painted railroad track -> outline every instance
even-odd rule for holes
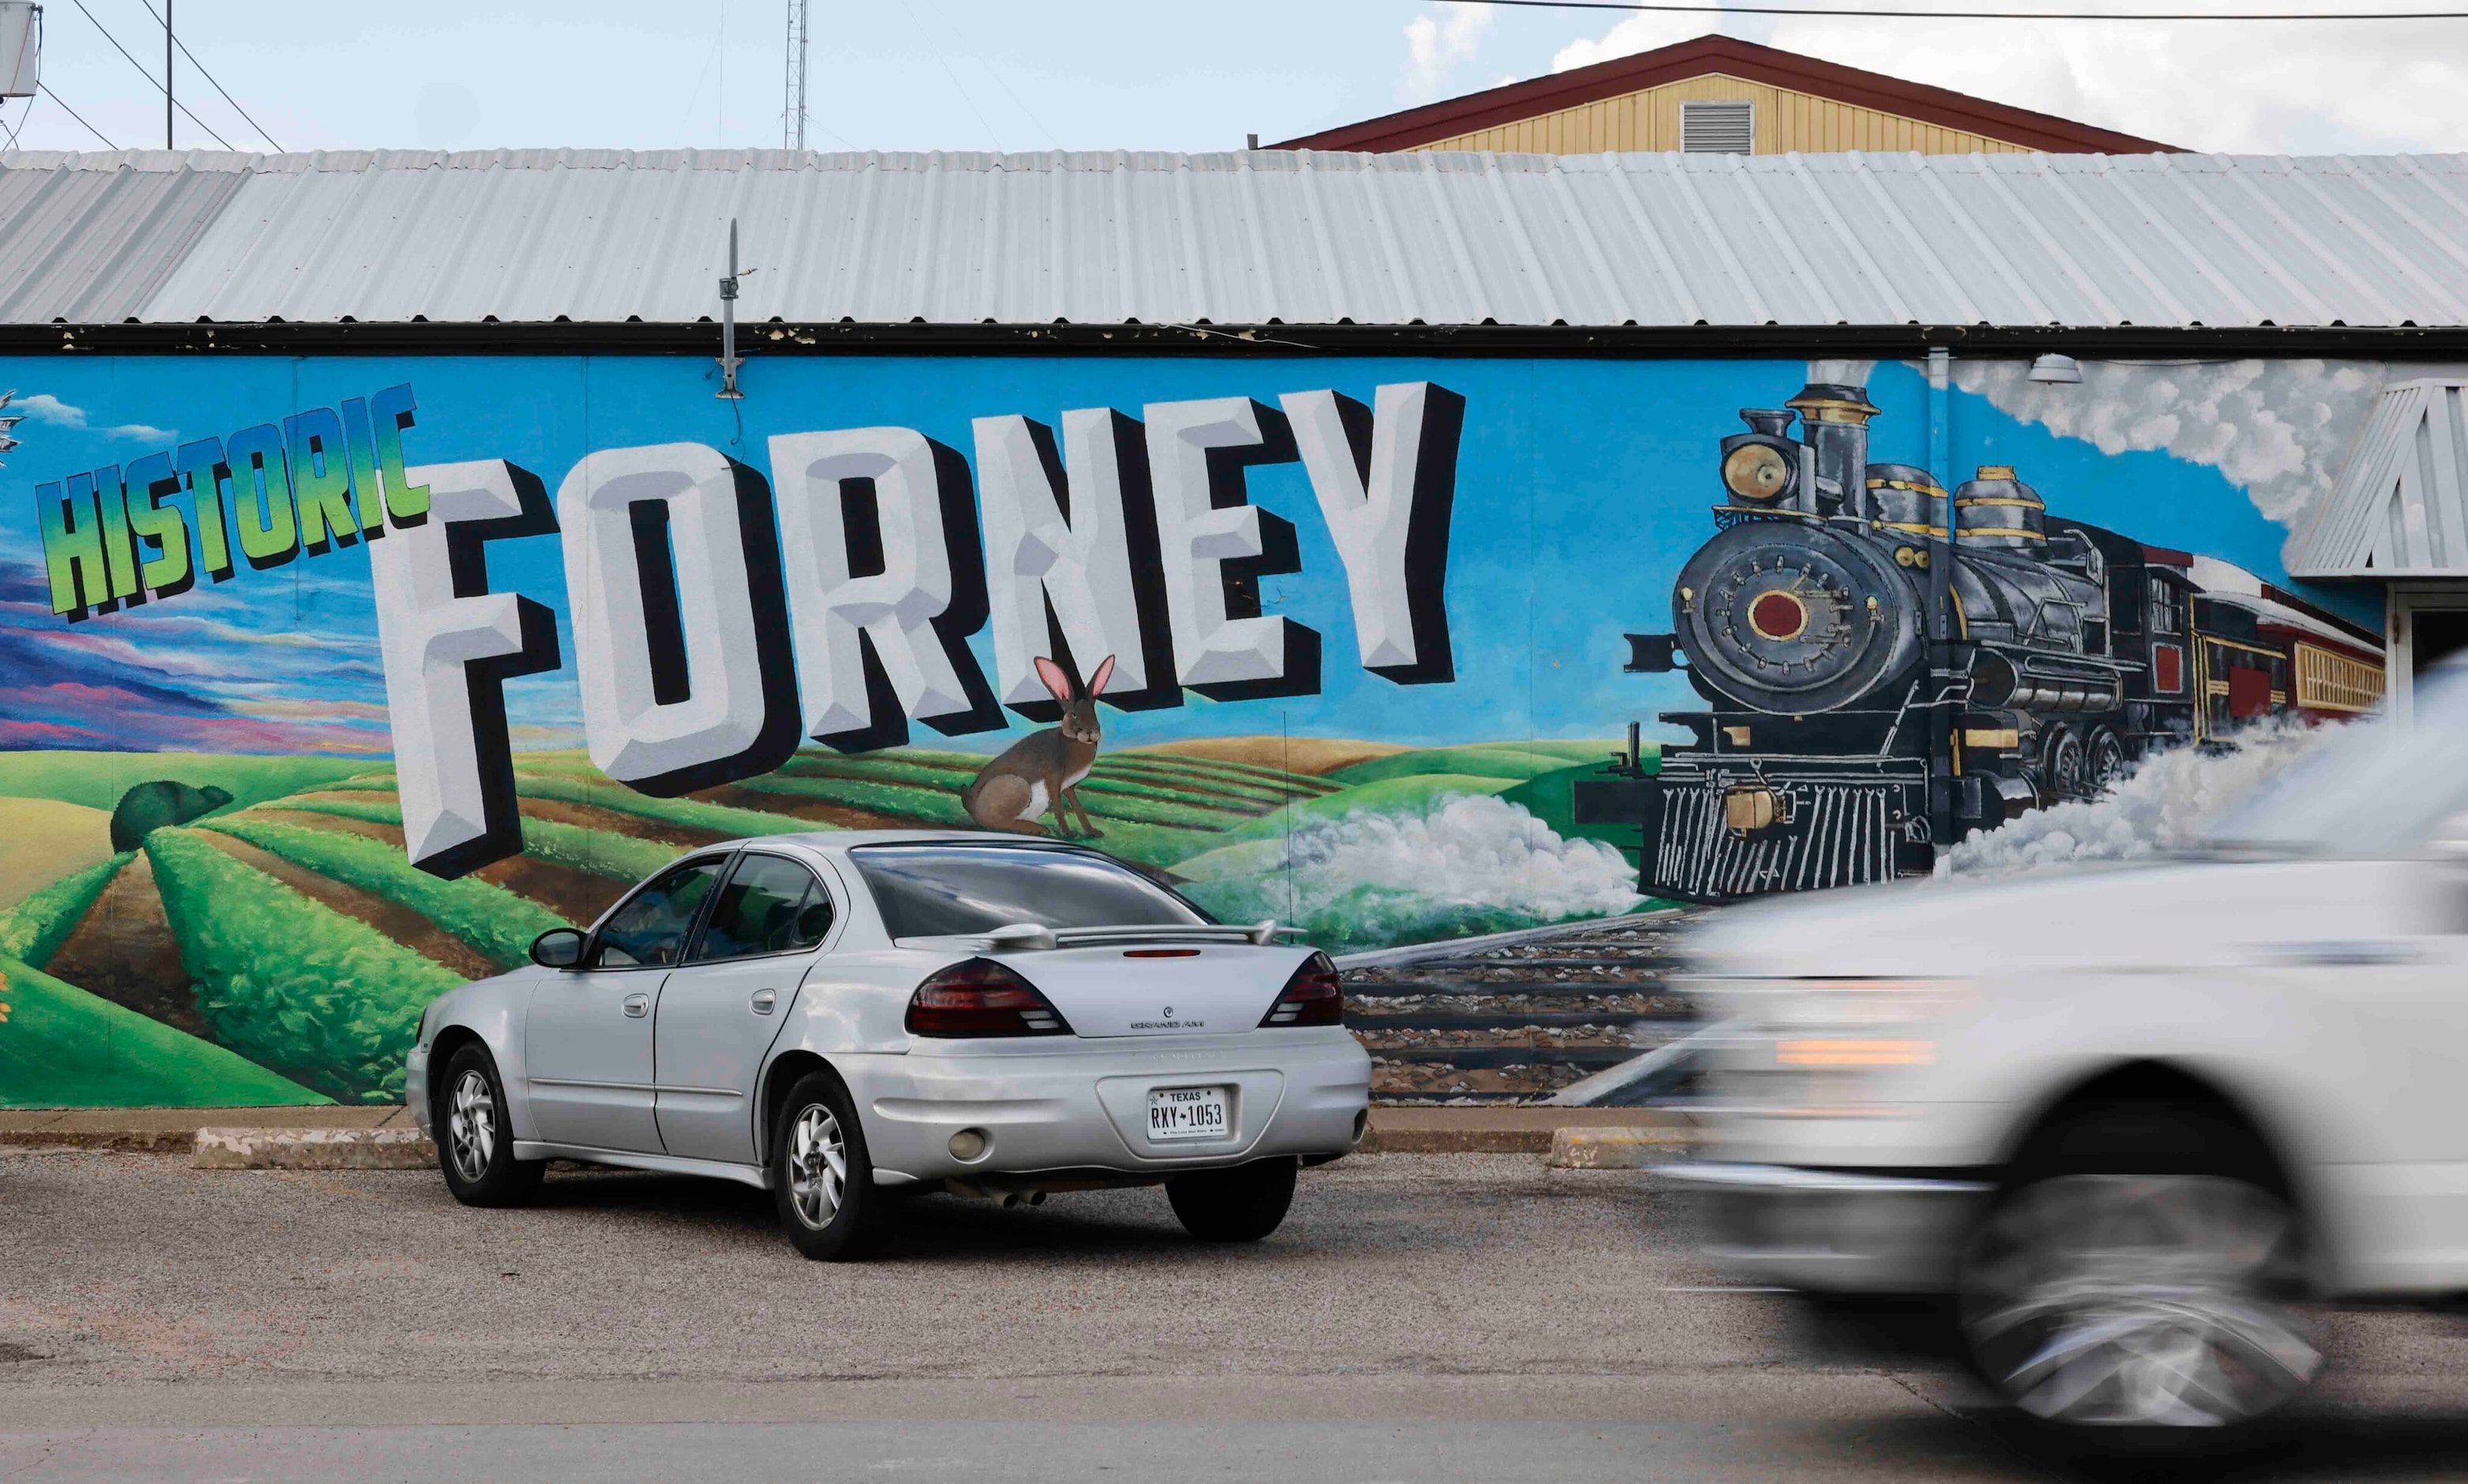
[[[1694,1026],[1695,1007],[1666,987],[1679,939],[1702,914],[1674,912],[1612,921],[1504,942],[1495,941],[1454,949],[1435,944],[1428,957],[1376,956],[1344,967],[1348,1023],[1374,1057],[1373,1096],[1382,1103],[1509,1102],[1534,1100],[1685,1034]]]

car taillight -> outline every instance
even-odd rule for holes
[[[1314,951],[1300,965],[1260,1024],[1262,1028],[1292,1026],[1330,1026],[1342,1024],[1343,995],[1336,966],[1324,952]]]
[[[978,957],[945,969],[927,977],[913,993],[905,1015],[905,1028],[912,1036],[941,1038],[974,1038],[1069,1035],[1072,1030],[1046,998],[1022,977],[997,962]]]

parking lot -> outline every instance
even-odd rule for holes
[[[1134,1471],[1183,1457],[1197,1477],[1246,1476],[1300,1450],[1342,1476],[1753,1478],[1782,1456],[1824,1478],[2074,1476],[2091,1466],[2054,1455],[1985,1402],[1935,1342],[1942,1316],[1878,1306],[1826,1309],[1732,1287],[1695,1258],[1686,1211],[1635,1172],[1547,1172],[1533,1155],[1361,1155],[1309,1175],[1288,1225],[1259,1246],[1212,1249],[1184,1239],[1156,1191],[1059,1196],[1038,1210],[932,1197],[914,1203],[882,1260],[856,1267],[807,1264],[777,1234],[767,1196],[726,1185],[620,1173],[553,1175],[539,1207],[490,1213],[453,1205],[432,1173],[202,1173],[171,1155],[11,1151],[0,1161],[0,1463],[32,1478],[103,1477],[171,1465],[264,1477],[309,1476],[346,1457],[365,1472],[455,1473],[458,1448],[498,1460],[545,1447],[524,1473],[560,1477],[552,1436],[491,1429],[546,1422],[605,1425],[570,1434],[655,1473],[664,1448],[742,1459],[748,1478],[825,1445],[846,1457],[945,1459],[950,1471],[1029,1472],[1019,1429],[1060,1427]],[[2333,1380],[2271,1443],[2203,1469],[2237,1479],[2454,1478],[2468,1471],[2468,1323],[2445,1314],[2364,1313],[2329,1320]],[[267,1454],[260,1424],[291,1427],[292,1451]]]

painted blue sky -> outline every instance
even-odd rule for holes
[[[710,443],[766,473],[772,433],[897,422],[971,453],[972,417],[1017,412],[1055,425],[1066,408],[1112,406],[1137,417],[1145,402],[1334,388],[1368,403],[1379,383],[1430,378],[1467,398],[1451,546],[1448,599],[1457,681],[1404,687],[1360,670],[1341,567],[1299,464],[1253,468],[1250,497],[1296,527],[1302,570],[1263,582],[1263,604],[1323,635],[1322,692],[1313,696],[1108,715],[1114,745],[1181,737],[1281,732],[1427,743],[1520,738],[1611,738],[1632,719],[1698,704],[1681,678],[1623,675],[1624,633],[1667,628],[1677,569],[1712,531],[1716,440],[1739,428],[1738,408],[1780,405],[1809,377],[1805,362],[801,358],[751,363],[742,404],[713,400],[710,362],[687,357],[483,360],[406,358],[29,361],[0,368],[33,412],[0,477],[0,746],[344,752],[389,748],[365,553],[355,545],[292,561],[72,626],[49,612],[34,486],[409,381],[420,402],[405,455],[413,463],[504,457],[537,474],[551,491],[587,449],[685,440]],[[2113,451],[2052,430],[2045,411],[2018,419],[1989,395],[1955,393],[1952,423],[1953,473],[1985,463],[2013,463],[2057,513],[2228,560],[2277,581],[2285,532],[2230,478],[2215,439],[2196,460],[2153,447]],[[508,685],[516,746],[576,745],[581,726],[558,537],[492,543],[491,585],[537,599],[559,613],[562,669]],[[1925,387],[1913,367],[1889,362],[1868,370],[1876,461],[1925,463]],[[920,725],[916,741],[993,749],[1006,733],[946,739]],[[972,645],[991,674],[991,639],[981,631]],[[2327,595],[2353,608],[2367,595]]]

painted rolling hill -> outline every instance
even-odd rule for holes
[[[391,1101],[400,1096],[401,1055],[426,1001],[455,984],[519,964],[538,931],[591,922],[633,883],[683,851],[729,837],[815,830],[919,826],[971,828],[958,797],[985,757],[920,747],[851,756],[811,748],[769,775],[675,799],[651,798],[606,780],[579,751],[517,755],[525,851],[456,881],[438,880],[406,862],[393,768],[373,760],[59,753],[0,754],[0,1000],[12,1008],[0,1029],[0,1106]],[[1204,903],[1248,905],[1244,867],[1287,835],[1363,811],[1411,812],[1442,800],[1497,796],[1566,833],[1566,777],[1597,765],[1609,743],[1524,742],[1419,750],[1318,740],[1236,738],[1108,752],[1081,788],[1104,849],[1184,881]]]

